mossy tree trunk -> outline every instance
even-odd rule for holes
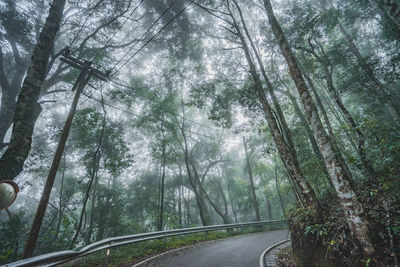
[[[325,163],[331,179],[336,191],[338,199],[346,215],[348,224],[354,237],[359,241],[362,246],[364,253],[368,256],[375,253],[368,235],[369,229],[369,222],[365,215],[363,207],[357,198],[357,196],[350,184],[351,179],[346,172],[340,160],[339,152],[334,148],[331,140],[324,129],[315,104],[312,98],[308,88],[305,82],[296,59],[274,14],[270,0],[264,0],[264,5],[268,18],[268,20],[283,55],[288,65],[290,74],[295,84],[301,98],[307,116],[320,150],[324,158]]]
[[[52,52],[56,35],[60,27],[66,0],[53,0],[49,13],[36,45],[28,68],[27,73],[17,100],[14,117],[12,133],[11,139],[7,149],[0,160],[0,180],[12,180],[22,171],[24,163],[31,149],[32,136],[36,120],[41,111],[41,107],[38,101],[40,93],[47,71],[50,54]]]
[[[274,115],[274,113],[267,99],[254,63],[252,59],[249,47],[234,16],[231,11],[229,5],[228,6],[229,14],[233,22],[231,26],[235,29],[235,33],[240,40],[244,54],[250,70],[249,72],[253,81],[255,90],[260,102],[263,111],[276,146],[282,161],[290,176],[300,188],[302,196],[305,200],[306,204],[317,218],[319,215],[320,209],[318,201],[312,188],[302,173],[299,165],[293,154],[286,143],[283,135],[279,128],[278,123]]]

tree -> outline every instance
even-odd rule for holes
[[[5,152],[0,159],[0,176],[2,180],[7,179],[12,180],[22,171],[24,163],[29,153],[31,147],[32,135],[36,119],[40,113],[41,109],[40,104],[37,103],[48,66],[49,57],[54,45],[54,40],[59,29],[65,4],[65,0],[54,0],[52,4],[44,26],[34,50],[20,94],[16,105],[12,135],[10,142]]]
[[[304,177],[301,171],[294,153],[293,149],[290,149],[290,142],[288,147],[284,139],[283,134],[280,130],[272,109],[267,99],[255,66],[251,58],[250,50],[240,29],[228,4],[228,10],[233,22],[231,26],[235,29],[237,37],[240,39],[246,60],[249,66],[251,77],[254,83],[255,90],[261,104],[270,129],[281,158],[290,175],[296,182],[299,187],[307,205],[318,218],[319,212],[319,204],[316,198],[313,190],[306,179]]]
[[[370,255],[375,253],[368,235],[369,220],[365,217],[362,204],[358,201],[357,196],[351,186],[351,179],[345,171],[345,167],[342,166],[338,153],[334,148],[332,142],[326,133],[323,127],[316,107],[304,80],[296,59],[294,56],[281,28],[274,14],[270,0],[264,0],[264,4],[268,19],[270,25],[284,57],[288,65],[292,78],[295,83],[300,96],[309,121],[311,125],[320,150],[323,156],[331,180],[336,190],[338,199],[341,204],[347,218],[350,229],[359,241],[366,255]]]
[[[255,191],[254,181],[252,173],[250,161],[248,153],[247,144],[244,136],[243,138],[243,142],[245,150],[246,160],[247,164],[246,166],[248,171],[250,183],[250,187],[252,196],[253,204],[256,216],[256,220],[260,222],[259,204],[257,200],[257,199]]]

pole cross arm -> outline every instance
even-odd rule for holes
[[[60,59],[62,61],[68,64],[69,65],[74,67],[80,70],[82,70],[86,64],[90,63],[90,66],[92,63],[88,61],[83,61],[76,58],[72,56],[68,53],[64,53]],[[89,66],[89,70],[91,70],[93,76],[103,81],[107,81],[109,77],[109,74],[101,71],[97,69],[90,67]]]

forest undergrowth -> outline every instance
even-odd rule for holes
[[[278,254],[277,264],[282,267],[307,266],[323,267],[338,266],[398,266],[400,251],[400,196],[396,191],[399,181],[395,176],[389,177],[381,176],[380,181],[366,181],[359,184],[358,189],[360,200],[364,205],[365,212],[370,219],[370,235],[375,251],[374,257],[365,257],[362,253],[360,245],[352,236],[342,209],[338,202],[333,202],[333,192],[329,191],[320,197],[322,212],[321,219],[316,220],[308,210],[300,209],[291,211],[289,218],[289,228],[291,233],[292,247],[284,249]]]

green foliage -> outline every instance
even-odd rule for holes
[[[305,234],[309,234],[309,233],[320,237],[329,235],[328,234],[328,230],[325,225],[321,224],[316,224],[308,226],[305,229]]]
[[[73,146],[84,152],[82,159],[86,166],[88,172],[93,168],[92,163],[93,154],[97,150],[96,145],[99,141],[102,134],[103,134],[100,153],[104,161],[102,161],[104,168],[114,175],[118,175],[132,163],[132,155],[128,153],[128,147],[122,136],[123,132],[121,125],[119,123],[110,121],[107,119],[102,118],[103,116],[93,108],[88,108],[77,112],[73,124],[71,141]],[[105,124],[103,126],[103,120],[105,120]]]
[[[27,220],[25,216],[25,211],[21,211],[18,213],[12,214],[10,213],[11,218],[8,220],[0,221],[0,240],[3,240],[0,243],[0,264],[5,264],[16,260],[22,248],[23,243],[26,237],[30,227]],[[1,213],[6,212],[2,211]]]
[[[201,182],[210,199],[233,221],[249,221],[254,219],[247,169],[240,137],[252,135],[249,142],[257,198],[262,219],[282,217],[282,209],[291,215],[293,233],[306,243],[317,244],[323,255],[353,260],[351,253],[357,250],[346,223],[346,219],[324,171],[322,160],[311,144],[305,121],[300,119],[305,112],[265,16],[262,6],[251,0],[238,1],[280,105],[291,132],[301,171],[313,188],[323,207],[323,221],[316,221],[307,208],[300,208],[285,168],[276,149],[238,38],[227,21],[231,22],[225,1],[203,0],[197,2],[227,20],[222,20],[200,8],[191,6],[174,19],[169,26],[121,69],[119,78],[113,73],[110,81],[102,85],[106,116],[95,99],[100,99],[100,93],[92,90],[92,99],[82,100],[76,114],[62,163],[52,193],[36,252],[40,254],[68,248],[75,231],[90,178],[94,178],[85,212],[84,223],[76,248],[107,237],[153,231],[160,215],[161,171],[165,166],[164,228],[170,229],[200,225],[199,208],[195,194],[196,184],[189,180],[188,172],[202,174],[212,161],[225,160],[212,166]],[[399,108],[400,63],[399,42],[400,31],[390,18],[368,0],[295,0],[273,1],[278,19],[304,73],[309,75],[328,115],[322,120],[325,128],[330,121],[335,139],[353,178],[351,182],[365,208],[372,225],[372,239],[386,258],[391,258],[389,231],[393,236],[395,245],[399,243],[400,229],[399,211],[400,130],[386,110],[375,81],[365,71],[361,63],[365,63],[385,87],[395,106]],[[82,60],[94,60],[93,65],[103,70],[107,66],[115,66],[114,71],[160,28],[181,11],[186,1],[178,1],[168,10],[169,1],[146,1],[130,16],[132,1],[101,1],[96,9],[92,1],[71,1],[53,53],[76,37],[70,52]],[[18,53],[25,66],[43,22],[41,15],[49,6],[42,1],[6,0],[0,4],[0,39],[5,76],[10,80],[17,70]],[[40,190],[48,171],[70,100],[71,92],[59,95],[42,93],[42,114],[38,120],[30,157],[20,178],[22,193]],[[228,236],[234,233],[208,233],[155,241],[111,250],[109,264],[137,261],[138,257],[197,242]],[[1,210],[0,231],[0,264],[19,259],[32,213],[14,212],[11,219]],[[341,99],[365,137],[363,152],[378,174],[376,178],[367,176],[358,150],[359,140],[356,132],[349,126],[327,87],[326,65],[332,74],[332,81]],[[61,90],[75,82],[80,70],[70,67],[57,75],[58,58],[45,79],[56,84],[48,90]],[[355,56],[339,28],[339,21],[364,59],[360,62]],[[76,265],[94,265],[104,258],[104,251],[87,257]],[[212,223],[219,224],[222,220],[206,201]],[[37,200],[39,194],[31,194],[24,203]],[[23,10],[24,6],[37,10],[28,16]],[[149,28],[164,11],[158,25]],[[387,218],[386,205],[390,206],[390,224]],[[320,60],[307,50],[314,49]],[[233,14],[238,20],[236,8],[232,5]],[[12,82],[18,88],[21,80]],[[97,84],[94,77],[89,85]],[[96,163],[95,153],[100,147]]]
[[[24,46],[24,48],[31,48],[32,44],[31,33],[33,25],[31,24],[27,15],[21,12],[17,8],[16,3],[12,0],[4,0],[4,5],[0,10],[0,28],[2,32],[6,32],[9,36],[6,38],[10,38]],[[5,42],[4,37],[2,33],[0,41]]]

